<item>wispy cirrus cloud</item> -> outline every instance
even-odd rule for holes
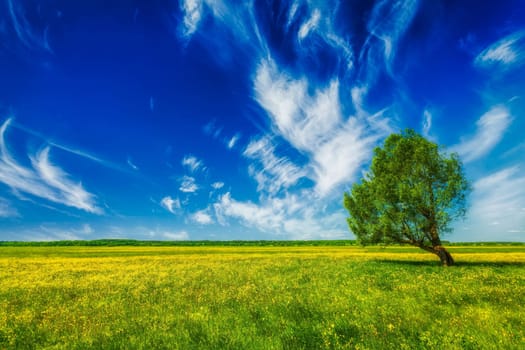
[[[264,59],[259,64],[253,84],[256,101],[266,110],[276,132],[284,137],[296,148],[302,151],[310,151],[318,146],[324,141],[330,138],[330,133],[341,121],[341,108],[338,95],[339,91],[339,83],[336,78],[326,89],[318,89],[313,96],[308,93],[309,86],[306,77],[295,79],[285,72],[281,71],[274,60]]]
[[[203,0],[183,0],[180,4],[180,8],[184,15],[182,22],[183,25],[181,31],[182,36],[189,39],[198,28],[200,22],[203,16]]]
[[[134,170],[136,171],[139,170],[138,166],[132,161],[131,157],[128,157],[127,159],[127,163],[129,167],[130,167]]]
[[[525,61],[525,30],[521,30],[504,37],[501,39],[490,45],[477,55],[474,61],[475,65],[482,68],[490,68],[496,66],[506,69],[514,67],[523,64]]]
[[[176,210],[181,208],[181,203],[179,199],[177,198],[174,199],[170,196],[165,196],[167,197],[163,197],[160,203],[162,207],[163,207],[170,212],[174,214],[176,213]]]
[[[341,76],[347,76],[355,67],[355,59],[354,48],[347,36],[342,34],[336,24],[338,16],[338,11],[341,5],[339,1],[329,1],[319,2],[305,0],[301,1],[295,1],[288,5],[287,23],[284,27],[284,31],[290,35],[295,34],[296,41],[290,43],[294,48],[298,58],[294,63],[299,66],[307,66],[315,71],[320,72],[327,68],[327,64],[326,60],[317,58],[322,57],[328,53],[331,57],[334,72],[340,72]],[[297,31],[292,33],[292,29]]]
[[[123,166],[117,163],[103,159],[99,157],[80,149],[64,145],[51,140],[46,140],[47,143],[55,148],[59,149],[78,156],[94,162],[100,165],[110,169],[126,173],[130,171]],[[127,163],[131,166],[129,159]]]
[[[31,24],[27,18],[22,1],[7,0],[7,6],[12,27],[18,39],[26,49],[33,50],[42,50],[49,53],[53,52],[49,44],[48,31],[49,30],[47,26],[39,33]]]
[[[254,36],[251,31],[252,7],[253,3],[237,2],[232,2],[221,0],[182,0],[180,6],[183,16],[182,22],[179,25],[179,29],[184,40],[190,40],[199,28],[201,22],[208,16],[213,16],[214,20],[221,24],[225,28],[233,32],[236,37],[246,43]],[[216,58],[220,58],[222,53],[218,52]]]
[[[340,127],[330,141],[323,144],[314,154],[314,164],[316,187],[316,192],[323,196],[333,193],[334,190],[344,184],[350,183],[356,179],[355,177],[358,172],[371,157],[372,151],[378,140],[386,135],[386,130],[381,129],[371,132],[368,130],[373,130],[371,126],[364,125],[357,119],[351,118]]]
[[[318,26],[321,15],[319,9],[314,9],[311,14],[310,18],[305,22],[302,24],[298,32],[298,40],[302,40],[307,37],[310,32],[314,30]]]
[[[95,196],[89,192],[85,191],[81,183],[75,183],[69,179],[69,175],[60,168],[51,163],[49,155],[50,149],[51,148],[47,147],[42,150],[33,158],[31,160],[33,166],[40,178],[50,189],[54,189],[55,201],[76,208],[92,213],[101,214],[103,210],[96,206],[95,200]]]
[[[389,75],[393,77],[393,70],[392,65],[396,55],[398,44],[411,23],[418,10],[419,1],[415,0],[400,0],[396,1],[384,0],[376,2],[373,8],[369,19],[367,23],[367,29],[370,34],[362,48],[359,57],[361,64],[360,79],[367,85],[374,83],[377,77],[379,67],[384,67]]]
[[[228,150],[231,150],[235,148],[241,138],[241,134],[239,131],[232,136],[224,136],[224,131],[223,127],[217,125],[216,119],[206,124],[203,128],[204,133],[209,136],[221,142],[225,145]]]
[[[296,59],[287,65],[272,57],[282,57],[268,41],[264,20],[254,14],[253,3],[238,3],[219,1],[214,9],[205,0],[202,13],[210,14],[215,18],[213,23],[232,33],[237,40],[231,45],[241,45],[255,56],[253,80],[253,98],[263,109],[270,122],[270,129],[252,138],[241,155],[250,160],[247,173],[258,183],[259,202],[238,201],[229,193],[222,195],[214,205],[217,222],[224,224],[230,219],[238,220],[248,226],[269,232],[279,232],[296,237],[318,237],[327,232],[333,237],[341,237],[346,230],[341,212],[336,215],[341,222],[325,220],[334,215],[323,212],[323,208],[330,203],[328,199],[344,184],[350,183],[370,157],[373,147],[391,130],[383,108],[379,113],[369,114],[364,105],[369,86],[376,82],[377,72],[369,76],[366,69],[379,69],[391,66],[399,40],[411,21],[417,6],[416,1],[398,2],[388,25],[381,24],[377,16],[370,24],[370,38],[362,49],[360,62],[356,61],[354,50],[358,48],[337,30],[335,25],[339,6],[338,1],[322,3],[298,0],[288,4],[279,4],[280,17],[286,13],[286,22],[281,29],[283,38],[291,39],[289,49],[293,51]],[[293,187],[304,177],[309,187],[300,195],[309,198],[308,203],[318,202],[317,213],[293,196],[301,189]],[[357,86],[354,81],[348,81],[357,63],[364,67]],[[210,122],[205,129],[206,133],[217,139],[223,130]],[[325,61],[315,61],[321,52],[329,55],[333,66],[327,69]],[[320,73],[314,78],[296,75],[298,71],[306,70]],[[292,161],[283,149],[293,149],[294,154],[301,155]],[[347,88],[341,89],[341,79],[356,94],[349,98]],[[356,116],[346,116],[343,111],[356,110]],[[199,40],[212,40],[207,36],[199,36]],[[233,143],[231,139],[225,141],[228,148]],[[400,13],[404,15],[402,19],[394,18]],[[334,74],[325,74],[332,69]]]
[[[422,135],[428,138],[429,136],[430,130],[432,126],[432,114],[429,110],[425,109],[423,113],[422,128]]]
[[[223,188],[225,184],[223,183],[225,182],[215,182],[211,184],[211,187],[216,190]]]
[[[242,47],[243,52],[251,52],[253,98],[265,112],[270,128],[251,138],[242,155],[251,161],[247,170],[258,185],[259,202],[238,201],[229,193],[222,195],[214,207],[218,223],[224,223],[228,219],[236,219],[248,226],[285,233],[308,229],[300,223],[309,223],[309,237],[318,237],[323,232],[342,233],[341,226],[328,224],[305,206],[290,200],[292,194],[303,190],[293,187],[306,177],[306,190],[302,195],[319,204],[317,209],[320,213],[343,185],[351,183],[371,157],[374,146],[391,131],[387,106],[382,106],[370,114],[366,99],[369,91],[384,70],[393,78],[394,62],[399,44],[417,12],[419,0],[390,1],[382,0],[370,5],[371,11],[364,28],[368,35],[364,43],[352,42],[350,33],[343,34],[340,24],[340,1],[315,2],[306,0],[298,0],[264,8],[273,11],[271,16],[261,15],[255,11],[253,2],[243,3],[220,1],[213,5],[207,1],[202,1],[199,16],[210,15],[214,17],[213,25],[232,34],[237,39],[230,45]],[[206,132],[216,138],[223,132],[214,124],[207,125]],[[216,40],[215,32],[207,36],[199,36],[197,40]],[[293,204],[294,210],[280,209],[280,203]],[[280,34],[267,33],[269,26]],[[273,43],[275,36],[286,42]]]
[[[301,1],[295,0],[297,1],[292,1],[289,7],[287,18],[286,29],[288,31],[291,25],[294,21],[299,8],[300,2]]]
[[[195,178],[190,176],[184,175],[180,180],[180,185],[179,189],[181,192],[188,193],[192,193],[196,192],[199,188],[199,187],[196,183],[196,182]]]
[[[512,117],[509,110],[503,105],[498,105],[493,107],[480,117],[480,118],[476,123],[476,131],[472,136],[462,139],[461,143],[452,147],[451,150],[458,153],[462,158],[464,162],[470,162],[478,159],[484,156],[492,150],[500,141],[503,137],[505,132],[512,122]]]
[[[229,149],[233,149],[239,140],[240,138],[240,134],[238,133],[231,138],[229,140],[227,143],[227,148]]]
[[[36,131],[18,123],[11,118],[10,118],[9,126],[20,130],[28,134],[38,138],[52,147],[69,153],[83,158],[90,161],[94,162],[104,167],[114,170],[126,173],[130,172],[128,168],[117,163],[109,161],[98,156],[81,149],[77,147],[70,146],[49,138]],[[130,162],[130,157],[127,162],[130,167],[134,168]]]
[[[196,157],[192,155],[186,155],[182,160],[182,165],[186,168],[192,173],[194,173],[199,170],[205,170],[204,163]]]
[[[298,180],[307,174],[304,170],[293,163],[285,157],[277,157],[275,154],[275,147],[270,138],[265,137],[254,140],[248,144],[243,154],[247,158],[255,160],[255,162],[249,166],[249,173],[258,183],[257,191],[266,191],[273,194],[277,193],[282,189],[286,189],[296,184]]]
[[[375,123],[367,125],[362,119],[351,117],[345,120],[342,116],[339,94],[339,83],[336,78],[325,88],[315,90],[311,94],[307,78],[294,79],[284,72],[279,71],[274,62],[265,60],[259,65],[254,82],[255,99],[266,110],[271,121],[275,133],[286,140],[295,148],[309,157],[313,172],[307,175],[316,182],[316,191],[323,196],[327,195],[336,187],[346,181],[350,181],[353,176],[369,157],[375,142],[384,135],[386,130],[377,129],[374,118],[369,119]]]
[[[34,155],[28,157],[31,161],[32,169],[22,165],[11,155],[5,141],[5,135],[12,119],[8,119],[0,129],[0,181],[9,187],[16,193],[18,191],[56,203],[75,208],[91,213],[98,214],[102,214],[103,210],[96,204],[95,196],[84,189],[81,183],[77,183],[71,180],[68,174],[59,167],[52,163],[49,156],[50,150],[49,146],[45,147]]]

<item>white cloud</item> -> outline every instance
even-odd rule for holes
[[[190,155],[186,155],[182,160],[182,165],[188,169],[189,171],[193,173],[200,169],[204,168],[203,162],[195,157],[195,156]]]
[[[291,210],[293,207],[287,208],[285,207],[283,201],[275,200],[270,203],[272,204],[259,206],[251,202],[241,202],[231,198],[231,194],[228,192],[220,197],[219,201],[213,205],[219,222],[224,222],[226,217],[230,217],[238,219],[246,225],[255,227],[262,231],[278,233],[281,229],[286,216],[286,210]]]
[[[474,64],[480,67],[487,68],[495,65],[499,65],[503,67],[508,67],[518,65],[523,63],[525,58],[525,31],[518,31],[507,36],[492,44],[482,51],[474,60]]]
[[[190,238],[189,234],[185,231],[182,231],[178,232],[166,232],[162,233],[163,238],[170,240],[176,240],[174,241],[181,240],[189,240]]]
[[[181,204],[179,199],[178,198],[174,199],[169,196],[163,197],[160,203],[162,207],[163,207],[170,212],[174,214],[176,209],[180,209],[181,208]]]
[[[429,137],[429,133],[432,126],[432,115],[430,111],[426,110],[423,113],[422,130],[423,136],[427,137],[428,138]]]
[[[236,134],[228,141],[227,145],[228,149],[232,149],[237,143],[240,138],[240,134]]]
[[[94,195],[85,191],[80,183],[75,183],[69,180],[69,175],[60,168],[51,163],[49,157],[50,148],[46,147],[37,154],[36,157],[31,157],[31,162],[39,177],[49,188],[54,189],[56,197],[60,203],[90,212],[99,214],[103,211],[97,207],[94,201]]]
[[[302,24],[299,30],[298,35],[299,40],[303,40],[308,34],[318,26],[321,15],[320,11],[316,8],[312,13],[310,18],[307,21]]]
[[[213,16],[212,24],[216,30],[211,29],[198,39],[207,41],[205,47],[211,51],[213,57],[218,63],[233,64],[238,55],[233,55],[230,46],[240,47],[242,44],[242,50],[248,57],[263,57],[271,54],[271,50],[261,29],[256,7],[253,1],[236,2],[219,0],[204,0],[202,1],[183,1],[181,8],[184,15],[183,21],[179,24],[184,38],[188,38],[199,29],[199,23],[207,16]],[[328,50],[336,56],[338,62],[349,69],[353,67],[353,51],[348,39],[341,36],[334,26],[339,6],[337,1],[318,2],[304,1],[294,1],[288,9],[288,13],[273,14],[277,16],[286,15],[286,23],[282,29],[288,32],[292,28],[297,29],[297,42],[293,43],[301,59],[311,59],[327,45],[332,47]],[[315,42],[309,43],[301,42],[314,31],[317,35]],[[286,5],[282,3],[280,11],[286,11]],[[309,13],[302,13],[304,8]],[[318,64],[325,66],[324,62]]]
[[[82,150],[63,145],[47,140],[46,140],[51,146],[81,157],[97,163],[105,167],[122,172],[127,172],[129,170],[120,165],[100,158]]]
[[[295,27],[299,26],[297,34],[298,41],[295,48],[299,56],[298,63],[305,59],[310,60],[318,55],[319,50],[328,51],[336,57],[338,62],[348,71],[354,68],[354,55],[352,45],[347,37],[343,37],[338,29],[334,25],[337,21],[339,3],[335,1],[314,2],[310,1],[294,1],[289,8],[287,22],[285,28],[286,32]],[[304,41],[308,36],[315,32],[316,36],[310,41]],[[320,61],[318,63],[320,67],[326,64]],[[299,9],[309,11],[303,14]]]
[[[451,150],[458,153],[462,158],[464,162],[470,162],[479,159],[488,153],[499,143],[512,120],[509,110],[504,105],[498,105],[493,107],[483,115],[480,118],[476,123],[477,130],[475,134],[467,138],[462,139],[460,144],[452,147]]]
[[[293,239],[331,239],[348,237],[349,232],[345,225],[343,213],[327,214],[311,191],[305,191],[299,195],[287,194],[280,198],[272,197],[264,198],[259,205],[249,201],[244,202],[233,199],[229,192],[220,197],[214,205],[214,209],[218,222],[222,225],[227,225],[229,219],[237,219],[245,226],[275,235]]]
[[[349,71],[354,68],[354,53],[352,49],[351,42],[344,38],[339,36],[331,30],[327,33],[324,38],[326,42],[339,51],[338,53],[342,61],[346,63],[346,69]]]
[[[270,193],[275,193],[282,189],[285,189],[296,184],[298,180],[306,175],[304,171],[285,157],[277,157],[275,154],[275,147],[272,142],[268,137],[263,137],[249,143],[244,152],[243,155],[261,164],[252,164],[249,168],[250,175],[255,178],[258,183],[258,191],[267,191]]]
[[[366,125],[364,119],[351,117],[345,121],[342,117],[339,95],[339,83],[337,79],[333,80],[326,88],[317,90],[310,94],[307,78],[294,79],[278,70],[274,62],[270,60],[264,60],[259,65],[254,83],[255,97],[258,103],[266,110],[274,128],[274,132],[284,138],[295,148],[308,156],[311,162],[309,166],[314,172],[307,175],[316,182],[316,188],[321,195],[327,195],[335,188],[346,181],[350,181],[357,171],[370,156],[374,143],[388,131],[384,126],[381,114],[369,118]]]
[[[359,169],[371,158],[372,151],[381,134],[366,135],[365,128],[357,119],[351,118],[334,133],[332,139],[322,144],[315,152],[313,157],[314,177],[316,184],[316,190],[320,195],[324,196],[330,193],[341,184],[350,183],[354,178]]]
[[[195,178],[188,176],[184,175],[180,180],[181,184],[179,188],[181,192],[189,193],[193,193],[197,191],[199,187],[197,185],[195,182]]]
[[[203,128],[204,133],[216,139],[220,137],[223,130],[223,128],[219,126],[217,126],[217,124],[215,120],[211,120],[213,121],[208,122]]]
[[[129,172],[128,169],[120,165],[100,158],[83,150],[55,142],[54,140],[50,139],[36,131],[16,123],[10,119],[9,127],[12,127],[43,140],[46,143],[55,148],[72,154],[94,162],[107,168],[123,172]]]
[[[139,170],[139,169],[133,162],[129,156],[127,159],[127,164],[134,170]]]
[[[213,224],[214,222],[211,216],[208,211],[208,209],[206,209],[198,211],[191,215],[191,219],[196,222],[202,225],[206,225]]]
[[[369,89],[365,86],[356,86],[351,89],[351,93],[352,103],[356,110],[358,115],[359,115],[363,114],[364,108],[364,99]]]
[[[308,95],[308,82],[306,78],[297,80],[280,71],[272,60],[263,60],[258,67],[254,83],[255,97],[258,103],[268,112],[269,116],[278,132],[296,148],[303,151],[309,151],[318,147],[320,143],[331,137],[330,132],[341,122],[341,111],[338,94],[339,82],[335,79],[325,90],[317,90],[314,96]]]
[[[392,63],[395,58],[398,43],[411,23],[418,9],[419,1],[415,0],[400,0],[396,1],[382,0],[375,4],[370,16],[367,26],[370,35],[363,46],[360,57],[367,56],[366,74],[368,77],[366,80],[368,84],[372,83],[375,79],[375,73],[380,62],[384,62],[387,71],[392,77]],[[378,38],[381,44],[376,43]]]
[[[239,220],[249,226],[271,232],[275,230],[290,235],[302,231],[319,238],[322,231],[335,235],[347,231],[343,215],[333,219],[335,227],[324,222],[330,215],[317,215],[306,210],[314,202],[317,210],[322,213],[329,194],[334,194],[345,184],[350,184],[362,167],[371,157],[373,148],[379,140],[391,131],[385,109],[372,116],[366,110],[366,94],[376,81],[381,69],[385,69],[393,76],[392,67],[398,44],[415,15],[418,5],[417,0],[395,1],[380,0],[376,2],[367,22],[369,36],[361,49],[359,57],[355,57],[353,50],[356,46],[335,27],[340,2],[293,1],[287,9],[284,4],[276,15],[283,19],[284,31],[297,30],[296,36],[290,32],[290,37],[299,39],[292,43],[297,65],[293,68],[303,68],[302,64],[311,64],[322,50],[336,58],[338,73],[320,83],[291,73],[304,70],[285,70],[272,60],[273,50],[259,30],[252,2],[236,5],[222,1],[205,1],[205,12],[214,16],[213,24],[232,34],[234,45],[242,45],[242,51],[260,59],[253,76],[254,98],[265,111],[270,121],[271,131],[252,139],[242,154],[251,161],[247,171],[258,182],[259,202],[237,201],[228,193],[222,196],[214,206],[217,221],[224,224],[228,218]],[[289,198],[293,186],[305,177],[313,181],[312,188],[308,192],[306,205],[300,205]],[[211,123],[204,128],[206,133],[216,138],[223,137],[221,130]],[[302,156],[293,161],[282,151],[290,146]],[[339,83],[353,76],[360,85],[346,87]],[[214,32],[208,32],[202,40],[222,42]],[[280,207],[283,202],[296,207],[295,211]],[[319,72],[326,72],[325,62],[319,62]],[[354,116],[342,115],[348,111],[356,110]],[[233,139],[224,138],[229,148]],[[350,72],[357,67],[361,67],[361,72]],[[346,95],[351,92],[351,99]]]
[[[187,38],[191,37],[191,36],[198,28],[198,26],[202,18],[203,6],[203,0],[182,0],[181,3],[181,9],[184,14],[184,17],[182,22],[183,26],[182,31],[182,35]]]
[[[198,30],[201,22],[207,15],[211,15],[217,23],[221,24],[236,35],[238,39],[246,43],[250,36],[248,28],[252,28],[252,23],[245,23],[253,18],[250,14],[251,6],[248,4],[240,2],[237,7],[222,0],[181,0],[181,9],[184,15],[181,25],[182,37],[188,39]],[[225,53],[215,52],[219,56]]]
[[[286,27],[287,31],[294,20],[296,16],[298,8],[299,8],[299,3],[298,1],[294,1],[291,5],[288,14],[288,18]]]
[[[35,32],[25,15],[23,5],[20,1],[7,0],[7,5],[13,29],[14,29],[17,36],[20,41],[27,49],[34,50],[40,49],[52,53],[52,50],[49,44],[48,37],[48,27],[45,28],[41,34]]]
[[[222,0],[204,0],[207,6],[216,21],[222,24],[226,28],[234,33],[238,39],[244,43],[247,43],[252,37],[250,31],[254,25],[251,21],[253,20],[253,15],[251,12],[253,9],[253,5],[249,2],[237,2],[237,6],[233,5]]]
[[[69,179],[69,175],[60,168],[50,162],[49,155],[50,147],[46,147],[35,155],[29,157],[33,168],[27,168],[18,163],[10,154],[5,142],[5,133],[11,121],[9,118],[0,129],[0,181],[7,185],[14,191],[18,191],[32,195],[53,202],[72,207],[92,213],[100,214],[104,211],[96,205],[95,196],[84,189],[81,183],[76,183]]]
[[[525,177],[522,170],[519,166],[512,166],[486,176],[478,180],[474,183],[471,199],[472,206],[469,211],[466,223],[458,223],[458,234],[470,240],[484,240],[488,239],[497,240],[514,240],[518,239],[523,240],[525,237]],[[461,232],[461,227],[470,227],[469,231]],[[521,237],[511,234],[519,232],[523,233]]]
[[[211,187],[216,190],[220,189],[224,187],[224,183],[222,182],[215,182],[211,184]]]

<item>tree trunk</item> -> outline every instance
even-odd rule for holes
[[[435,220],[433,220],[430,229],[430,234],[432,246],[432,252],[438,256],[443,266],[450,266],[454,265],[454,260],[449,252],[441,245],[441,241],[439,235],[437,224]]]
[[[439,245],[433,247],[433,252],[439,257],[441,262],[443,266],[450,266],[454,265],[454,260],[451,255],[443,246]]]
[[[426,245],[418,244],[417,246],[422,249],[429,252],[436,254],[439,257],[441,262],[443,266],[450,266],[454,265],[454,260],[451,255],[441,244],[432,246],[428,245]]]

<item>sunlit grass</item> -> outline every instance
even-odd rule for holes
[[[436,257],[423,251],[405,247],[201,247],[0,247],[0,348],[107,349],[326,349],[334,348],[365,349],[391,348],[410,349],[525,349],[525,247],[495,246],[491,247],[451,247],[458,266],[447,268],[440,267]]]

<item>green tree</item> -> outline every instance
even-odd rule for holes
[[[466,210],[466,196],[470,190],[470,186],[464,175],[458,155],[454,153],[447,155],[434,143],[429,141],[409,128],[402,133],[390,135],[385,141],[384,146],[375,148],[371,168],[361,182],[353,185],[350,193],[344,193],[344,204],[350,215],[348,222],[350,229],[362,244],[375,243],[397,243],[413,245],[435,254],[439,257],[442,264],[447,266],[455,264],[452,256],[442,245],[440,235],[450,231],[450,222],[454,219],[465,216]]]

